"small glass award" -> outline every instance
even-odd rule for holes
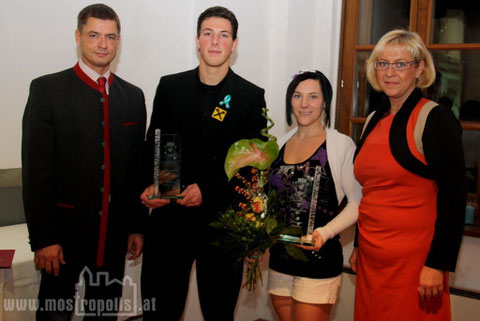
[[[172,199],[182,199],[183,197],[178,195],[181,193],[180,186],[181,152],[181,136],[176,134],[162,134],[160,129],[155,129],[154,174],[154,191],[153,198]]]
[[[280,234],[279,241],[285,243],[290,243],[309,246],[314,246],[312,236],[314,228],[317,206],[318,195],[319,191],[322,168],[321,166],[315,166],[315,172],[312,180],[311,178],[306,180],[306,185],[311,185],[303,188],[311,188],[311,199],[308,214],[306,234],[299,236],[298,235]],[[296,227],[294,224],[290,227]]]

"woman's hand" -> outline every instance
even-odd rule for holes
[[[356,274],[357,270],[357,266],[358,252],[358,248],[356,247],[354,247],[350,257],[349,259],[349,263],[351,267],[351,268]]]
[[[143,204],[147,207],[153,209],[161,207],[171,202],[170,201],[169,199],[165,199],[153,198],[154,192],[154,188],[152,184],[151,186],[147,187],[141,195],[140,198]]]
[[[318,231],[315,230],[312,234],[312,242],[313,246],[299,245],[294,245],[305,250],[315,251],[319,251],[322,246],[324,245],[324,241],[321,235]]]
[[[444,273],[443,271],[424,266],[421,271],[419,279],[418,294],[422,300],[429,300],[437,298],[442,296],[443,291],[444,277]]]

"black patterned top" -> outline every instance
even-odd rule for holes
[[[281,150],[277,159],[272,165],[270,187],[276,190],[278,196],[283,198],[284,207],[282,206],[284,216],[287,226],[296,226],[302,228],[305,234],[307,230],[308,220],[311,210],[315,211],[314,228],[324,226],[338,214],[338,203],[334,183],[327,156],[326,143],[324,142],[306,161],[296,164],[285,164],[284,159],[284,146]],[[313,278],[326,278],[339,275],[342,271],[343,262],[342,249],[338,235],[326,242],[318,252],[310,251],[304,251],[309,262],[304,262],[293,258],[288,254],[282,244],[278,244],[270,249],[270,268],[278,272],[298,276]]]

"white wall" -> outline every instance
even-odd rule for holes
[[[112,7],[120,17],[122,28],[122,38],[120,50],[113,69],[118,75],[142,88],[145,94],[147,107],[150,113],[156,86],[160,76],[196,67],[198,61],[194,43],[197,16],[206,8],[215,5],[222,5],[232,10],[239,21],[239,46],[233,60],[233,69],[245,78],[264,88],[270,115],[277,124],[271,132],[278,136],[286,131],[284,116],[284,95],[291,76],[301,68],[319,69],[327,75],[335,88],[337,73],[341,7],[341,0],[231,0],[227,1],[195,0],[169,1],[165,0],[109,0],[104,2]],[[0,169],[20,167],[21,118],[28,95],[29,82],[39,76],[72,67],[78,59],[74,36],[77,14],[85,6],[99,1],[71,0],[44,0],[40,1],[22,0],[11,1],[1,0],[0,5],[0,38],[2,42],[0,53],[0,141]]]

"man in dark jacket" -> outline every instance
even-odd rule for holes
[[[89,273],[85,273],[85,304],[75,308],[75,312],[96,319],[108,319],[102,312],[108,312],[114,320],[122,290],[121,284],[115,282],[107,286],[114,279],[123,280],[125,256],[129,251],[131,260],[140,256],[143,245],[143,221],[138,215],[140,204],[138,197],[142,189],[139,180],[141,146],[144,141],[146,110],[142,91],[112,73],[109,67],[116,54],[120,39],[120,23],[117,15],[111,8],[102,4],[95,4],[85,8],[78,14],[78,28],[75,34],[76,41],[81,53],[81,58],[73,68],[41,77],[32,81],[23,120],[22,156],[24,205],[31,247],[35,254],[35,264],[42,272],[37,320],[70,320],[75,294],[75,286],[81,272],[88,269]],[[97,280],[94,276],[106,275],[107,280]],[[110,311],[102,311],[98,308],[101,303]]]
[[[155,129],[160,128],[162,134],[180,134],[182,139],[181,183],[184,187],[181,200],[174,202],[158,199],[150,199],[153,193],[153,186],[147,187],[142,196],[142,200],[147,207],[153,208],[146,233],[142,277],[142,297],[156,303],[156,311],[144,312],[144,320],[179,320],[183,312],[187,294],[192,263],[196,260],[197,281],[201,307],[205,321],[217,320],[226,321],[232,320],[242,276],[242,265],[218,248],[211,245],[213,232],[208,225],[220,211],[224,211],[232,196],[232,188],[228,184],[223,164],[229,147],[233,142],[243,138],[247,139],[261,136],[259,131],[267,125],[261,114],[265,105],[264,90],[238,76],[229,68],[231,55],[237,47],[237,33],[238,23],[233,13],[222,7],[212,7],[203,12],[198,19],[196,40],[200,62],[197,69],[162,77],[156,91],[151,122],[147,135],[145,166],[150,168],[146,173],[146,186],[152,184],[152,172]]]

